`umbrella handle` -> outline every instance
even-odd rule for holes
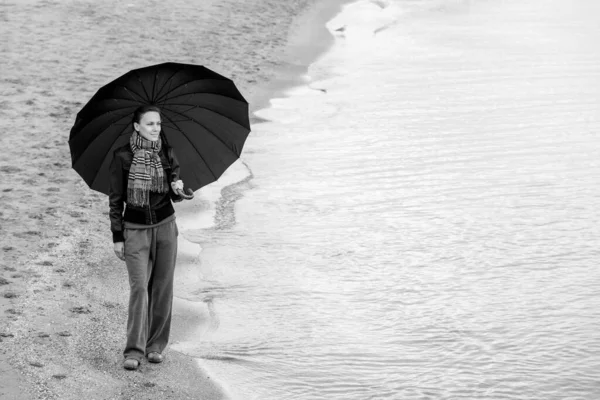
[[[186,191],[187,193],[180,189],[177,190],[177,194],[183,198],[183,199],[190,200],[194,198],[194,194],[192,190],[189,188],[187,188]]]

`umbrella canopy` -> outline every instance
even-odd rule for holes
[[[107,194],[109,190],[109,169],[114,150],[128,143],[133,128],[131,123],[134,111],[142,105],[156,105],[162,110],[162,134],[169,146],[173,147],[181,167],[181,178],[187,187],[196,190],[217,180],[232,163],[239,158],[246,139],[250,132],[248,104],[232,81],[202,66],[174,63],[165,63],[131,71],[102,87],[79,112],[70,133],[69,143],[72,159],[72,166],[92,189]]]

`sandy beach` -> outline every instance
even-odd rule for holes
[[[0,3],[0,121],[4,122],[0,140],[0,335],[0,399],[258,399],[262,400],[467,399],[600,399],[600,343],[598,335],[600,270],[596,267],[600,237],[600,172],[598,48],[600,3],[593,0],[299,0],[107,1],[9,0]],[[197,191],[195,200],[175,204],[179,232],[172,330],[164,364],[142,363],[139,371],[125,371],[122,366],[129,290],[125,265],[113,254],[106,196],[91,191],[72,168],[67,140],[77,113],[98,88],[131,69],[168,61],[201,64],[233,79],[251,105],[252,130],[240,159],[216,183]]]
[[[133,68],[168,61],[202,64],[234,80],[254,110],[265,104],[273,90],[292,81],[328,43],[322,25],[339,4],[315,7],[314,0],[284,1],[232,0],[193,2],[174,1],[145,3],[137,0],[97,2],[87,1],[61,3],[53,0],[6,1],[0,5],[1,60],[0,119],[5,127],[0,137],[0,196],[3,207],[0,213],[0,371],[0,399],[196,399],[218,399],[228,397],[222,384],[216,382],[190,358],[172,350],[162,365],[144,364],[134,373],[122,369],[122,348],[124,341],[128,289],[125,265],[113,255],[109,229],[107,197],[91,191],[71,168],[67,139],[77,112],[100,86]],[[173,341],[186,333],[185,321],[174,318]]]

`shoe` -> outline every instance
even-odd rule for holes
[[[149,362],[154,363],[159,363],[163,362],[163,355],[157,352],[150,352],[147,356]]]
[[[124,361],[123,367],[128,370],[137,370],[139,366],[139,360],[129,358]]]

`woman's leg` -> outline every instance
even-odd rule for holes
[[[151,274],[152,262],[151,258],[152,234],[152,229],[127,229],[125,233],[125,257],[129,277],[130,293],[127,328],[127,339],[124,354],[125,358],[131,358],[141,361],[143,359],[146,345],[148,314],[148,284]]]
[[[155,249],[152,275],[148,289],[149,296],[148,335],[146,346],[146,354],[153,352],[162,353],[168,343],[170,332],[174,274],[177,252],[177,239],[178,233],[175,220],[154,228]]]

